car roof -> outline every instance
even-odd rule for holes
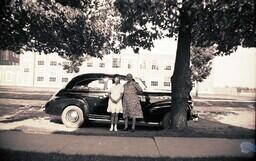
[[[87,74],[82,74],[75,77],[67,84],[65,88],[72,88],[76,82],[77,83],[79,81],[83,80],[87,78],[87,79],[90,78],[88,79],[93,78],[107,78],[105,77],[114,78],[116,76],[120,77],[120,78],[124,79],[127,77],[124,75],[117,74],[113,74],[97,73],[85,73]]]

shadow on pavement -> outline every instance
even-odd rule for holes
[[[7,106],[3,106],[2,108],[1,106],[1,114],[2,120],[0,120],[0,123],[11,123],[19,121],[21,121],[29,119],[37,119],[41,118],[45,116],[45,114],[41,111],[39,106],[18,106],[11,108]],[[15,108],[15,110],[12,109]]]
[[[164,137],[199,137],[222,138],[236,138],[240,139],[253,138],[255,137],[255,130],[234,126],[213,121],[205,120],[200,118],[198,122],[188,121],[188,129],[183,131],[174,131],[170,129],[164,130],[159,126],[153,125],[155,126],[145,125],[137,125],[135,132],[126,131],[122,131],[124,124],[119,124],[119,132],[108,132],[109,126],[109,122],[90,122],[84,125],[84,126],[73,131],[66,131],[56,130],[53,134],[60,134],[83,135],[106,136],[134,137],[155,137],[159,136]],[[61,123],[60,119],[59,122],[57,123]]]
[[[116,132],[109,132],[108,130],[110,125],[109,121],[105,122],[92,122],[94,121],[86,122],[82,128],[72,130],[66,129],[61,120],[60,117],[50,117],[40,110],[40,107],[27,106],[11,107],[7,107],[3,106],[1,109],[1,118],[0,123],[5,123],[8,127],[8,123],[13,123],[18,122],[29,119],[44,121],[44,125],[45,126],[41,127],[41,122],[38,123],[38,127],[32,126],[30,125],[35,123],[34,122],[28,123],[24,126],[37,132],[39,130],[40,132],[43,131],[49,132],[49,126],[51,126],[51,133],[61,134],[82,135],[99,135],[110,136],[145,137],[153,137],[157,136],[172,137],[203,137],[226,138],[254,138],[255,134],[255,129],[248,129],[244,128],[221,123],[216,120],[208,118],[209,119],[201,119],[197,122],[189,121],[188,124],[188,129],[183,131],[164,130],[158,125],[136,125],[136,131],[132,133],[132,132],[121,131],[124,127],[123,123],[120,123],[118,127],[120,131]],[[225,115],[230,114],[223,112],[220,114]],[[232,116],[236,114],[231,112]],[[216,112],[212,115],[215,116]],[[19,125],[22,129],[21,125]]]

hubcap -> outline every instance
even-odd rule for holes
[[[68,112],[67,115],[67,120],[73,123],[77,122],[79,118],[79,116],[77,112],[73,110],[72,110]]]

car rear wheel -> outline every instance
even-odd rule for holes
[[[163,129],[170,129],[171,127],[171,112],[169,112],[165,114],[162,120],[162,125]]]
[[[84,122],[84,117],[83,112],[79,107],[72,105],[67,107],[63,110],[62,115],[62,121],[66,127],[73,128],[77,128],[81,127],[81,126]]]

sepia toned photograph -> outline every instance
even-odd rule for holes
[[[0,161],[229,161],[254,160],[256,152],[255,138],[256,118],[255,114],[256,100],[256,20],[254,0],[0,0]]]

